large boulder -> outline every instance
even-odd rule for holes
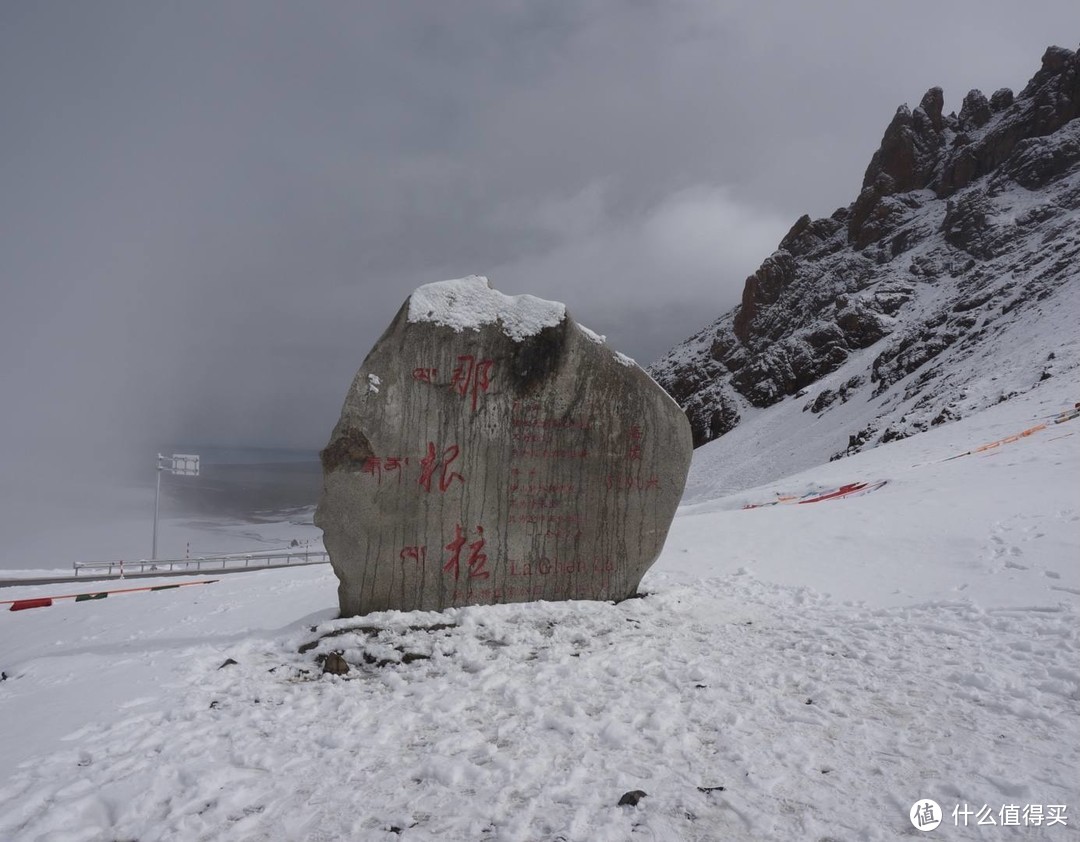
[[[634,594],[643,575],[659,555],[684,487],[692,451],[690,424],[676,403],[632,360],[607,348],[602,338],[573,322],[563,305],[529,296],[508,297],[490,288],[485,278],[473,277],[422,286],[411,295],[363,363],[347,395],[341,416],[323,453],[324,489],[316,514],[339,584],[340,609],[345,616],[381,610],[434,610],[470,604],[577,599],[619,600]]]

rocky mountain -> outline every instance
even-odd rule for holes
[[[1080,53],[1054,46],[1045,51],[1040,69],[1018,95],[1005,88],[989,96],[970,90],[957,113],[943,114],[943,90],[932,87],[916,108],[899,107],[866,171],[861,192],[852,204],[823,219],[800,218],[746,283],[740,305],[654,363],[649,371],[687,411],[697,447],[727,434],[747,418],[784,400],[798,401],[805,424],[827,425],[832,458],[943,424],[1032,388],[1080,363]]]

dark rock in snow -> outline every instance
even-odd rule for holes
[[[617,806],[636,806],[643,798],[647,797],[647,793],[641,790],[636,790],[632,791],[629,791],[623,794],[620,799]]]
[[[1017,143],[1014,151],[1001,167],[999,185],[1002,181],[1011,180],[1029,190],[1038,190],[1070,171],[1080,162],[1080,120],[1073,120],[1051,136],[1026,139]]]
[[[341,653],[334,652],[327,655],[322,666],[322,672],[334,675],[342,675],[346,674],[350,671],[350,667]]]

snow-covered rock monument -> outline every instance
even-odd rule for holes
[[[574,323],[563,305],[529,296],[508,297],[490,288],[485,278],[473,277],[422,286],[411,295],[363,363],[347,395],[339,421],[322,456],[325,488],[315,515],[338,578],[340,609],[345,616],[381,610],[436,610],[452,606],[544,600],[588,599],[615,600],[631,596],[660,551],[684,488],[692,450],[689,423],[679,406],[633,361],[605,346],[603,338]]]

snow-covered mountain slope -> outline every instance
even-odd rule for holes
[[[945,349],[925,372],[914,372],[882,392],[867,374],[880,352],[875,346],[851,353],[842,365],[813,385],[766,408],[745,408],[740,425],[696,451],[683,501],[694,502],[757,486],[860,450],[866,442],[899,440],[922,430],[950,426],[935,419],[966,417],[983,407],[994,406],[1030,392],[1035,399],[1053,384],[1053,400],[1080,401],[1080,281],[1063,285],[1051,302],[1036,302],[993,327],[994,339]],[[845,467],[845,458],[837,464],[840,474]]]
[[[794,456],[796,468],[931,428],[1032,389],[1079,366],[1080,306],[1076,288],[1080,279],[1080,54],[1053,47],[1044,55],[1041,69],[1017,97],[1004,88],[988,100],[976,90],[968,94],[959,115],[943,115],[941,89],[931,89],[913,111],[901,106],[869,165],[859,199],[825,219],[801,218],[746,285],[741,305],[649,367],[652,374],[687,410],[699,446],[723,436],[781,401],[798,402],[799,414],[780,413],[786,420],[768,422],[778,438],[756,442]],[[768,477],[748,474],[731,480],[736,488]]]
[[[709,499],[710,449],[696,453],[697,501],[680,509],[661,559],[642,584],[648,595],[621,603],[535,603],[336,620],[336,581],[328,567],[238,574],[210,584],[0,614],[0,838],[14,842],[116,840],[441,840],[890,840],[918,835],[908,818],[912,804],[931,797],[941,805],[948,839],[985,839],[990,831],[1026,838],[1065,838],[1076,832],[1075,771],[1080,763],[1080,501],[1080,417],[1054,423],[1080,386],[1075,369],[1021,395],[948,425],[734,495]],[[1026,817],[1064,804],[1066,827],[1024,826]],[[1020,827],[986,829],[973,816],[985,807],[997,819],[1014,806]],[[352,667],[345,676],[320,675],[320,657],[340,651]],[[852,483],[886,480],[886,485],[816,502],[800,502]],[[0,592],[3,600],[48,595],[56,588],[22,586]],[[617,806],[624,792],[647,792],[635,806]]]

